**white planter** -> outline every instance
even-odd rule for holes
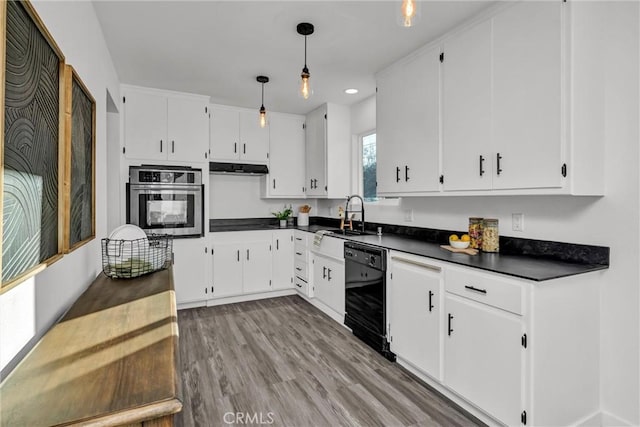
[[[287,220],[285,219],[286,220],[281,220],[279,221],[280,227],[281,228],[286,228],[287,226]]]

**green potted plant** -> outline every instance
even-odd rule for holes
[[[286,228],[287,224],[287,220],[292,213],[292,208],[285,205],[283,210],[281,211],[271,213],[275,216],[275,217],[279,219],[281,228]]]

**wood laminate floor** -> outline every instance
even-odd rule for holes
[[[396,364],[389,362],[357,339],[350,332],[298,296],[290,296],[221,306],[197,308],[179,311],[180,350],[183,388],[183,411],[175,418],[178,426],[262,425],[285,426],[478,426],[478,421],[420,382]]]

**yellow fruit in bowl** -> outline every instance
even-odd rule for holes
[[[470,240],[470,236],[468,234],[464,234],[463,236],[462,234],[461,241],[465,242],[469,242]]]
[[[459,239],[459,238],[456,234],[452,234],[451,236],[450,234],[449,240],[452,241],[458,241]]]

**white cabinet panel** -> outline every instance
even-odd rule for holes
[[[430,266],[428,259],[416,261],[415,257],[407,260],[394,257],[391,262],[392,280],[388,288],[390,333],[392,338],[391,349],[397,355],[436,379],[440,379],[440,365],[441,301],[442,275],[440,268]]]
[[[271,290],[271,269],[272,265],[271,246],[271,240],[246,242],[240,255],[244,257],[243,264],[243,293],[265,292]]]
[[[257,111],[241,111],[239,120],[240,124],[239,132],[240,137],[239,139],[241,144],[239,148],[240,159],[245,162],[256,163],[268,163],[269,139],[269,127],[261,128],[259,124],[259,115]]]
[[[377,170],[378,194],[389,195],[435,191],[439,190],[439,154],[440,150],[439,113],[439,75],[440,69],[439,48],[432,48],[404,63],[398,65],[378,81],[377,108],[377,135],[378,165]]]
[[[210,291],[205,280],[207,252],[205,254],[205,248],[204,239],[174,239],[173,244],[174,263],[173,268],[175,290],[177,303],[182,303],[205,300]]]
[[[314,296],[331,308],[340,315],[344,315],[345,309],[345,276],[344,263],[318,254],[314,254],[313,273]]]
[[[561,165],[561,117],[561,95],[562,55],[561,14],[562,2],[522,2],[497,15],[493,20],[493,142],[495,154],[501,156],[500,164],[501,172],[493,177],[493,188],[500,189],[558,187],[562,186]]]
[[[307,178],[306,182],[307,196],[319,196],[326,195],[326,166],[326,121],[325,117],[326,113],[326,108],[319,108],[308,114],[306,118],[306,174]]]
[[[213,298],[242,294],[243,290],[243,265],[241,255],[242,246],[237,243],[215,243],[212,245],[213,251],[213,272],[212,276],[213,290]]]
[[[208,135],[209,129],[208,104],[201,100],[196,100],[185,98],[168,98],[168,159],[179,161],[192,161],[198,159],[206,162],[208,149]]]
[[[131,91],[124,91],[124,134],[125,156],[130,159],[151,160],[159,160],[166,159],[169,146],[167,139],[167,97],[159,94]]]
[[[443,160],[444,190],[487,190],[492,188],[491,122],[491,71],[491,21],[488,20],[446,41],[444,45],[443,81]]]
[[[520,425],[520,416],[523,410],[522,391],[523,374],[521,337],[523,332],[521,318],[503,311],[447,293],[445,304],[447,317],[445,318],[447,335],[444,340],[445,346],[444,381],[446,385],[496,418],[507,425]]]
[[[293,287],[294,268],[294,251],[293,230],[285,231],[274,231],[273,236],[272,249],[273,259],[272,282],[272,289],[289,289]]]
[[[234,161],[238,160],[239,156],[238,148],[239,144],[239,115],[237,111],[214,106],[210,106],[210,142],[211,156],[212,160],[223,161]]]
[[[305,175],[305,135],[304,124],[305,118],[301,116],[294,116],[272,113],[269,117],[270,136],[269,173],[265,179],[265,197],[294,197],[299,198],[305,196],[304,188],[306,180]]]

